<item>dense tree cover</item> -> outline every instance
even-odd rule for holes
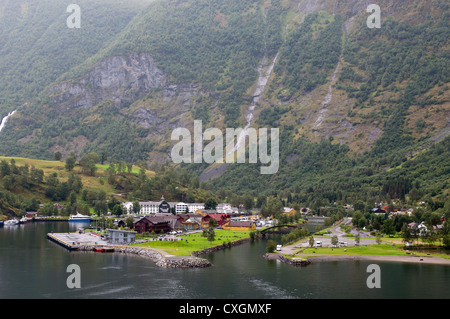
[[[315,12],[307,15],[304,22],[294,31],[289,35],[282,49],[275,71],[284,87],[280,93],[287,100],[292,94],[302,92],[309,92],[319,85],[326,83],[328,78],[338,63],[343,41],[343,18],[338,15],[334,17],[323,12],[319,13]]]
[[[364,27],[365,21],[359,21],[360,27],[355,28],[356,32],[346,40],[344,54],[346,64],[339,76],[337,87],[346,91],[356,101],[354,109],[363,108],[374,104],[374,98],[386,91],[398,92],[399,97],[390,99],[389,104],[382,107],[379,117],[385,119],[384,134],[375,144],[375,149],[377,153],[389,152],[393,149],[412,144],[413,140],[405,129],[405,118],[411,105],[425,106],[442,103],[434,97],[428,94],[429,90],[436,86],[442,86],[450,81],[449,52],[444,49],[448,44],[450,31],[449,14],[445,9],[449,4],[435,3],[444,10],[442,15],[436,20],[426,16],[422,23],[414,24],[398,21],[388,16],[381,29],[371,29]],[[421,124],[418,121],[419,130]]]
[[[363,202],[363,209],[374,207],[376,203],[394,200],[412,204],[417,201],[424,200],[434,209],[438,207],[432,207],[433,203],[441,201],[447,196],[445,192],[448,188],[448,174],[450,166],[450,141],[449,137],[412,158],[406,159],[397,163],[389,162],[386,157],[382,157],[373,151],[356,158],[350,155],[345,145],[333,144],[328,140],[324,140],[320,143],[311,143],[306,138],[292,139],[292,132],[282,129],[280,148],[280,168],[277,174],[267,176],[261,175],[259,169],[261,164],[233,164],[228,166],[227,170],[221,178],[211,181],[219,194],[237,190],[242,194],[250,194],[259,200],[259,208],[271,196],[279,199],[283,205],[287,206],[297,203],[304,207],[309,207],[316,212],[321,208],[330,205],[354,204],[359,201]],[[246,179],[240,178],[245,175]],[[399,148],[398,152],[403,153]],[[259,197],[263,197],[260,202]]]

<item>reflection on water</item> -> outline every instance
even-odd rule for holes
[[[368,289],[366,283],[368,275],[366,270],[370,262],[318,262],[306,267],[296,267],[284,264],[278,261],[268,261],[262,258],[266,248],[266,240],[259,240],[207,255],[213,266],[205,269],[167,269],[158,267],[152,262],[142,257],[117,253],[71,252],[46,239],[46,233],[74,231],[77,229],[67,223],[33,223],[19,226],[15,228],[0,228],[0,298],[162,298],[189,299],[206,298],[241,299],[342,298],[450,298],[450,266],[378,262],[381,268],[382,289]],[[81,289],[68,289],[65,281],[69,275],[66,271],[69,264],[78,264],[81,269]]]

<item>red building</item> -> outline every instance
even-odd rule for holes
[[[158,234],[161,233],[166,233],[171,231],[171,221],[163,216],[145,216],[138,220],[134,224],[134,230],[139,233],[148,232],[154,232]]]
[[[230,217],[228,214],[208,214],[202,218],[201,222],[202,228],[206,228],[209,227],[209,222],[211,218],[215,219],[216,220],[218,225],[221,226],[225,224],[229,221]]]

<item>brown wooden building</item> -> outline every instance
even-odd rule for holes
[[[163,216],[146,216],[141,218],[134,223],[134,230],[139,233],[147,232],[151,232],[153,231],[158,234],[161,233],[166,233],[171,231],[171,221]]]

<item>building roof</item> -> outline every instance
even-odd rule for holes
[[[255,223],[252,221],[231,221],[225,226],[230,227],[253,227],[251,226]]]
[[[135,231],[126,230],[118,229],[107,229],[108,231],[112,232],[116,232],[131,233],[138,233]]]
[[[134,222],[135,223],[137,223],[145,219],[154,224],[170,223],[171,221],[172,220],[166,217],[168,216],[162,215],[157,215],[153,216],[145,216],[141,218]]]

